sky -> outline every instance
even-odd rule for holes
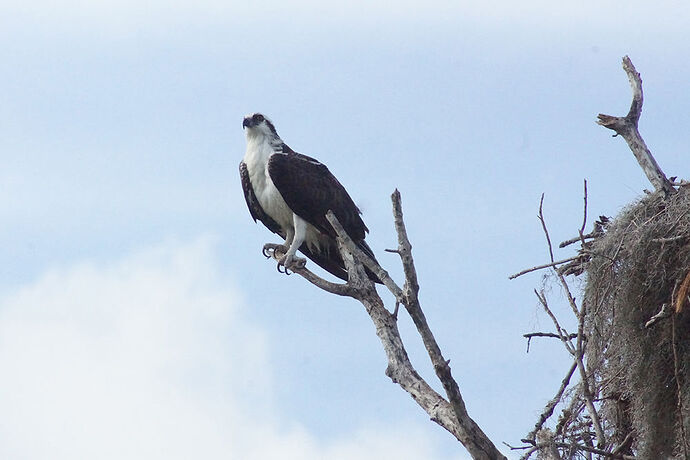
[[[362,305],[318,291],[298,276],[282,276],[260,253],[264,243],[278,241],[268,230],[250,220],[236,168],[244,153],[243,115],[259,111],[271,118],[284,141],[297,151],[321,159],[342,182],[363,211],[370,244],[383,266],[401,283],[401,268],[395,255],[383,251],[396,245],[389,194],[399,188],[420,282],[422,307],[464,396],[470,414],[510,459],[519,457],[501,443],[517,444],[532,427],[571,364],[559,343],[533,340],[528,354],[522,333],[551,330],[532,291],[545,285],[541,272],[508,281],[509,274],[549,260],[537,213],[540,195],[553,241],[574,237],[582,222],[583,180],[588,180],[588,229],[597,215],[612,216],[651,187],[623,141],[595,123],[597,113],[626,114],[631,92],[620,59],[628,54],[642,76],[646,100],[639,129],[667,175],[684,177],[690,100],[687,34],[690,6],[680,2],[579,2],[566,5],[543,1],[314,2],[126,1],[0,2],[0,370],[0,458],[42,458],[374,459],[468,459],[461,445],[437,425],[384,375],[386,358]],[[414,364],[433,383],[433,373],[409,318],[401,313],[400,328]],[[546,285],[547,294],[563,324],[572,324],[560,288]],[[556,251],[556,259],[572,256],[571,248]]]

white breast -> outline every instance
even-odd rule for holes
[[[269,142],[262,140],[249,140],[244,158],[254,192],[261,206],[266,213],[283,228],[287,230],[293,227],[293,214],[270,178],[267,169],[268,160],[273,151]]]
[[[287,205],[269,175],[267,167],[269,158],[274,152],[272,145],[264,136],[260,138],[248,138],[247,149],[243,160],[246,164],[252,186],[259,203],[265,212],[288,233],[294,233],[294,218],[296,217]],[[322,250],[329,247],[329,238],[307,222],[306,229],[305,241],[311,250]]]

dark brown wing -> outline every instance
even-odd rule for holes
[[[363,240],[368,230],[361,217],[359,210],[345,189],[331,173],[326,166],[314,159],[297,153],[292,152],[285,154],[272,154],[268,162],[268,171],[271,179],[292,211],[326,234],[335,237],[335,233],[325,217],[328,210],[332,210],[350,237],[357,243]]]
[[[305,243],[301,245],[300,250],[305,256],[330,273],[343,280],[348,281],[348,275],[334,239],[328,248],[322,248],[325,250],[312,252]],[[240,162],[240,175],[246,201],[251,215],[254,221],[259,220],[271,231],[285,238],[285,233],[281,228],[263,209],[257,199],[250,181],[245,162]],[[362,249],[374,259],[373,253],[364,240],[364,235],[367,229],[359,216],[359,211],[347,193],[335,178],[331,176],[342,190],[354,209],[361,226],[356,235],[361,235],[361,239],[355,240]],[[326,233],[335,236],[332,228],[325,218],[325,214],[331,207],[327,207],[323,213],[319,228]],[[368,277],[380,284],[380,280],[367,269]],[[301,156],[307,161],[319,162],[305,156]],[[310,221],[299,212],[291,207],[296,213],[308,221]],[[336,214],[342,224],[343,220],[337,212]],[[352,236],[348,226],[345,230]],[[286,204],[291,205],[286,198]]]

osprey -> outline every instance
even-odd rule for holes
[[[283,244],[265,244],[262,253],[268,258],[277,251],[284,254],[278,261],[278,271],[305,267],[306,260],[296,256],[297,249],[318,265],[339,278],[347,281],[348,275],[336,243],[336,234],[325,215],[331,209],[349,236],[362,251],[375,260],[374,254],[364,239],[368,229],[360,216],[361,212],[345,189],[324,164],[313,158],[295,152],[281,140],[272,122],[259,112],[243,118],[247,144],[246,152],[239,166],[244,195],[251,215],[255,222],[259,220],[270,230],[285,239]],[[374,281],[380,283],[379,279],[367,269],[368,276]]]

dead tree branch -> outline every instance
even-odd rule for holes
[[[578,235],[561,243],[561,248],[580,241],[579,255],[568,261],[556,260],[543,212],[543,194],[539,206],[539,217],[546,239],[550,262],[518,273],[510,278],[546,267],[552,271],[577,322],[577,334],[569,334],[561,325],[564,318],[557,318],[542,289],[534,292],[556,329],[553,333],[525,334],[530,339],[535,336],[557,337],[572,356],[573,362],[556,395],[545,407],[533,429],[523,441],[524,460],[535,454],[544,459],[576,458],[593,459],[634,459],[633,452],[641,458],[669,458],[674,455],[689,456],[687,409],[687,388],[683,384],[683,343],[677,334],[688,329],[675,327],[688,319],[679,314],[685,304],[690,304],[690,271],[687,267],[689,231],[679,224],[687,221],[689,200],[683,188],[688,182],[666,177],[647,147],[638,129],[643,103],[642,79],[627,55],[622,62],[632,90],[632,100],[628,115],[621,117],[599,114],[597,122],[624,138],[656,193],[646,197],[613,220],[601,215],[590,233],[584,234],[587,218],[587,182],[584,186],[584,213]],[[577,301],[564,275],[579,275],[587,271],[587,277],[581,297]],[[673,353],[673,367],[669,362],[667,354],[658,359],[640,360],[641,350],[656,350],[669,344]],[[563,407],[553,434],[545,424],[560,403]],[[670,318],[671,325],[657,326],[664,318]],[[671,381],[676,383],[675,395],[668,387]],[[571,384],[577,370],[579,382]],[[640,330],[642,324],[655,330]]]
[[[509,276],[509,280],[511,280],[528,273],[546,268],[554,267],[560,265],[577,260],[581,256],[577,256],[569,257],[569,258],[557,261],[536,266],[526,269]],[[580,238],[578,236],[578,241]]]
[[[537,268],[551,268],[558,280],[566,296],[569,305],[578,323],[577,333],[569,334],[560,324],[556,316],[550,308],[544,291],[534,291],[545,312],[554,323],[555,333],[544,333],[526,334],[525,337],[540,336],[545,336],[558,338],[573,358],[573,363],[557,392],[553,399],[549,401],[534,428],[523,441],[536,447],[527,451],[522,458],[529,458],[534,452],[539,451],[541,456],[547,458],[554,457],[556,447],[561,448],[564,444],[554,442],[552,436],[549,442],[544,442],[542,426],[552,415],[555,408],[561,401],[575,371],[579,371],[580,378],[579,387],[579,397],[574,397],[573,402],[581,398],[589,415],[590,425],[593,429],[597,440],[597,449],[592,446],[588,448],[601,451],[606,445],[605,435],[594,401],[593,381],[587,371],[584,360],[585,352],[584,320],[587,314],[587,305],[583,302],[578,306],[561,269],[557,268],[563,262],[556,262],[550,237],[543,211],[544,195],[542,195],[539,206],[538,217],[545,236],[551,262]],[[584,187],[584,203],[583,218],[581,226],[578,230],[579,238],[584,248],[586,243],[584,234],[587,218],[587,184],[585,180]],[[579,255],[570,259],[579,263],[586,263],[590,254],[582,249]],[[603,223],[600,229],[595,228],[596,233],[603,232]],[[581,449],[591,455],[592,450]],[[583,440],[590,442],[586,436]],[[609,451],[607,456],[612,456]],[[566,414],[567,410],[562,413]]]
[[[527,436],[527,440],[536,441],[536,434],[542,429],[543,425],[551,416],[555,408],[561,400],[564,392],[570,382],[570,380],[577,366],[577,362],[574,362],[564,378],[556,394],[547,404],[541,414],[534,428]]]
[[[395,226],[398,237],[398,252],[404,268],[405,280],[402,303],[408,312],[421,336],[426,349],[431,360],[436,374],[442,384],[457,417],[461,422],[465,420],[470,432],[481,431],[468,415],[457,383],[452,376],[449,361],[444,358],[438,345],[429,327],[418,298],[419,286],[411,250],[412,246],[409,240],[403,218],[400,192],[396,189],[392,195],[393,210]],[[474,435],[473,436],[481,440],[481,436]],[[484,446],[484,450],[491,446]]]
[[[563,274],[554,270],[563,289],[569,304],[574,314],[578,320],[578,330],[576,344],[574,350],[572,343],[563,336],[561,331],[558,331],[561,336],[561,340],[568,350],[574,356],[581,379],[581,383],[585,400],[596,434],[598,447],[603,447],[606,443],[605,437],[601,422],[593,402],[593,397],[589,382],[589,378],[584,363],[584,340],[583,329],[586,312],[586,302],[581,302],[581,308],[578,307]],[[546,238],[551,259],[553,260],[553,250],[549,234],[543,214],[543,203],[544,197],[543,193],[540,202],[538,217],[541,223]],[[548,308],[543,292],[539,299],[556,324],[557,324],[555,317]],[[586,223],[587,192],[585,183],[585,207],[583,223],[580,232],[580,236]]]
[[[293,271],[311,283],[329,293],[351,297],[362,303],[374,324],[388,360],[388,365],[385,374],[404,389],[431,418],[436,423],[448,431],[460,441],[475,460],[507,460],[468,414],[457,383],[452,376],[449,361],[444,358],[424,316],[418,296],[419,286],[411,251],[412,247],[408,238],[403,218],[400,193],[396,190],[392,196],[395,227],[398,235],[398,248],[392,252],[400,254],[405,276],[405,284],[401,289],[377,262],[371,259],[358,248],[344,230],[333,213],[329,211],[326,216],[337,234],[338,246],[349,275],[348,283],[334,283],[324,280],[306,268],[298,268]],[[403,304],[413,320],[427,350],[437,376],[444,388],[447,399],[436,392],[417,372],[410,361],[397,325],[397,304]],[[379,277],[396,299],[396,307],[392,314],[387,308],[364,270],[365,266]],[[273,254],[274,258],[279,258],[281,254]]]
[[[556,334],[552,333],[536,332],[532,333],[523,334],[523,337],[530,339],[534,337],[545,337],[556,338],[560,338],[560,336]],[[576,338],[578,334],[569,334],[567,337],[570,339]]]
[[[550,443],[546,442],[547,443],[537,443],[528,453],[530,454],[539,449],[545,449],[553,446],[558,448],[567,449],[574,451],[582,451],[592,453],[607,458],[625,460],[636,460],[636,457],[633,456],[610,452],[585,445],[576,445],[568,443],[558,442],[554,442]],[[526,456],[521,457],[524,459],[529,458]],[[548,460],[553,457],[547,457]]]
[[[667,195],[675,190],[659,166],[646,145],[638,129],[638,123],[641,115],[643,102],[642,79],[627,55],[623,59],[623,68],[628,75],[633,95],[631,106],[628,114],[624,117],[617,117],[603,114],[599,114],[597,123],[616,132],[616,135],[620,135],[625,139],[643,171],[656,190],[661,190]]]

